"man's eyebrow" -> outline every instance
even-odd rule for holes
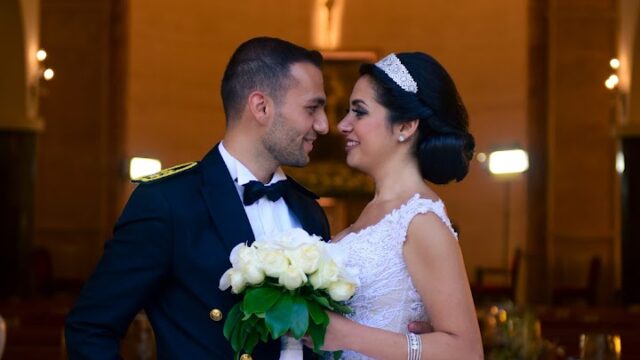
[[[315,105],[325,105],[326,103],[326,98],[322,97],[317,97],[312,99],[311,98],[310,103],[311,103]]]

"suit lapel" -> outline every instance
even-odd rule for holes
[[[283,197],[290,210],[296,215],[302,226],[309,234],[313,234],[321,237],[325,237],[325,235],[320,221],[316,217],[309,203],[310,199],[304,195],[292,188],[288,188]]]
[[[254,239],[254,235],[252,229],[241,201],[239,197],[234,183],[222,158],[216,145],[205,157],[201,163],[203,171],[203,180],[201,190],[213,222],[220,233],[223,242],[226,246],[230,250],[239,243],[247,242],[251,243]]]

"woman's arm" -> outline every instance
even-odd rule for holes
[[[479,328],[459,245],[446,225],[433,213],[416,216],[410,225],[404,249],[404,255],[412,280],[418,291],[429,315],[434,332],[420,335],[422,345],[422,358],[431,360],[444,359],[484,359]],[[394,359],[405,360],[408,356],[406,335],[399,334],[358,324],[338,315],[331,314],[331,321],[326,335],[324,349],[329,350],[345,349],[356,351],[377,359]]]

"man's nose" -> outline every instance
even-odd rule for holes
[[[325,111],[323,110],[319,116],[316,119],[314,123],[313,127],[316,132],[320,134],[327,134],[329,129],[328,123],[328,119]]]

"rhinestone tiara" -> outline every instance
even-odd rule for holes
[[[374,65],[383,71],[398,85],[404,90],[415,94],[418,90],[417,84],[410,74],[405,66],[401,62],[399,58],[393,53],[391,53]]]

